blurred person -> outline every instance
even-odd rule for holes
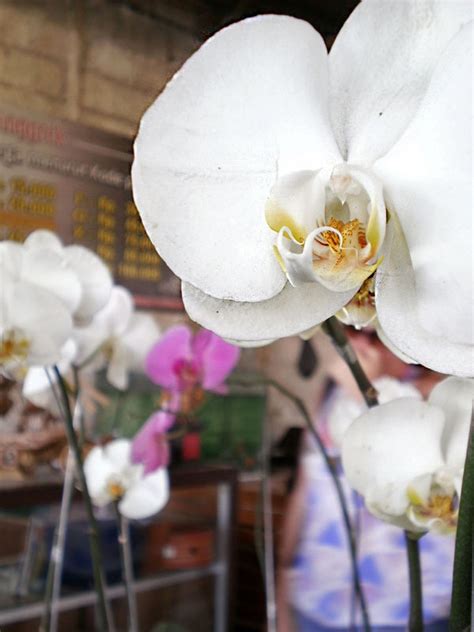
[[[277,582],[278,632],[337,632],[362,628],[359,607],[354,595],[350,556],[340,508],[334,486],[314,439],[306,432],[294,488],[288,502],[279,555]],[[327,386],[315,417],[315,423],[331,456],[336,459],[356,534],[359,569],[373,630],[379,632],[405,631],[409,613],[408,569],[403,531],[374,517],[366,510],[360,497],[348,487],[339,464],[339,447],[345,430],[364,407],[361,395],[349,369],[333,348],[331,342],[325,338],[318,341],[319,358],[324,358],[323,368],[327,377]],[[376,382],[382,400],[405,396],[427,397],[433,386],[443,377],[419,366],[405,364],[391,353],[378,339],[375,332],[350,330],[349,336],[359,359],[370,380]],[[448,627],[454,545],[454,537],[429,534],[420,539],[425,629],[430,632],[446,632]]]

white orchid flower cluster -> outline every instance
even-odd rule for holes
[[[306,331],[338,312],[360,324],[374,320],[373,307],[387,341],[407,358],[445,374],[472,376],[472,285],[470,232],[472,197],[472,2],[427,0],[409,2],[364,0],[347,20],[328,55],[323,39],[307,22],[280,15],[259,16],[233,24],[214,35],[187,61],[142,119],[136,143],[132,175],[135,199],[145,226],[160,255],[183,281],[183,298],[190,317],[225,338],[253,346]]]
[[[125,439],[117,439],[103,446],[95,446],[89,453],[84,463],[84,470],[90,495],[95,505],[99,507],[104,507],[112,503],[117,503],[119,512],[127,519],[145,519],[159,512],[167,502],[169,497],[169,480],[166,468],[161,467],[147,474],[144,473],[144,465],[132,462],[132,442]]]
[[[474,391],[474,380],[450,377],[436,385],[425,403],[417,396],[402,396],[401,392],[392,400],[370,409],[355,419],[342,433],[339,415],[332,421],[336,435],[342,438],[342,462],[349,484],[364,497],[368,510],[379,518],[414,533],[436,532],[441,533],[452,533],[456,527],[462,479],[471,422]]]
[[[76,328],[89,324],[95,315],[108,301],[112,287],[112,278],[107,268],[95,254],[86,248],[76,245],[64,247],[57,236],[52,232],[40,230],[32,233],[23,244],[7,241],[0,242],[0,276],[2,287],[0,295],[0,371],[22,378],[28,368],[36,365],[43,366],[55,364],[61,360],[62,353],[71,354],[71,345],[66,345]]]
[[[108,381],[119,390],[127,389],[129,370],[144,370],[144,360],[149,350],[159,337],[159,329],[152,316],[135,312],[133,299],[129,291],[122,287],[113,285],[112,277],[103,261],[87,248],[75,245],[64,247],[53,232],[40,230],[32,233],[23,244],[8,241],[0,242],[0,275],[2,286],[0,297],[0,371],[18,378],[24,378],[24,393],[27,398],[41,406],[50,407],[49,383],[43,367],[57,364],[62,374],[67,374],[72,365],[90,370],[106,368]]]

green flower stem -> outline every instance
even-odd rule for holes
[[[66,385],[57,365],[53,369],[57,379],[63,402],[65,427],[69,445],[75,459],[76,471],[82,491],[84,502],[89,524],[89,531],[94,580],[98,598],[99,629],[103,631],[111,632],[114,628],[111,614],[106,597],[105,590],[105,578],[103,568],[104,568],[100,546],[98,528],[84,472],[82,455],[74,428],[70,405]]]
[[[57,605],[60,597],[62,572],[64,557],[64,550],[67,527],[71,502],[74,486],[74,460],[69,449],[68,451],[60,511],[59,520],[54,532],[50,558],[48,569],[45,595],[44,599],[45,603],[45,607],[40,626],[40,632],[56,632],[58,615]]]
[[[367,605],[360,578],[357,561],[356,544],[354,530],[352,525],[345,495],[334,463],[327,451],[319,433],[313,424],[311,416],[303,401],[278,382],[268,378],[262,377],[260,383],[264,385],[272,386],[293,403],[300,413],[304,420],[310,433],[316,442],[320,450],[331,478],[335,487],[342,513],[344,526],[347,534],[352,570],[354,588],[360,605],[363,622],[363,627],[365,632],[370,632],[371,629]],[[254,385],[256,380],[254,379],[250,382],[240,379],[236,380],[232,380],[232,383],[238,383],[249,386],[250,384]]]
[[[118,503],[114,503],[119,529],[119,535],[118,539],[121,556],[122,568],[122,575],[125,587],[126,593],[129,617],[129,623],[128,632],[139,632],[137,607],[135,594],[133,588],[133,563],[130,540],[129,521],[119,512]]]
[[[415,535],[405,532],[405,538],[408,561],[410,596],[410,608],[408,628],[408,632],[423,632],[424,627],[423,622],[422,597],[422,587],[420,561],[419,548],[419,537]]]
[[[453,580],[450,620],[450,632],[468,632],[473,624],[474,614],[474,573],[473,569],[474,547],[473,541],[474,535],[474,412],[473,414],[470,436],[465,464],[457,527]]]
[[[343,327],[336,317],[330,317],[323,325],[324,330],[331,338],[336,349],[346,363],[352,374],[363,397],[368,407],[372,407],[378,405],[377,391],[370,381],[367,377],[358,360],[357,356],[346,335]]]

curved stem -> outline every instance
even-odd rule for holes
[[[128,632],[138,632],[138,616],[136,600],[133,585],[134,578],[133,575],[133,563],[130,540],[130,535],[129,522],[120,512],[118,508],[118,504],[115,504],[115,508],[119,530],[119,535],[118,539],[121,556],[122,568],[122,574],[126,592],[129,617],[129,623]]]
[[[410,611],[408,628],[409,632],[423,632],[422,590],[419,548],[419,538],[411,536],[408,532],[405,532],[405,536],[409,573],[410,599]]]
[[[472,412],[470,433],[465,463],[461,495],[460,499],[456,539],[450,619],[450,632],[469,631],[474,623],[474,409]]]
[[[378,405],[377,391],[368,378],[357,358],[357,356],[344,331],[343,327],[336,317],[332,317],[325,321],[324,326],[326,333],[330,336],[335,347],[348,366],[368,407],[372,407]]]
[[[306,423],[308,430],[316,442],[325,462],[326,467],[333,481],[341,508],[343,520],[348,539],[352,569],[354,587],[360,606],[364,630],[369,632],[371,628],[367,605],[360,577],[357,560],[357,553],[355,535],[350,516],[346,499],[337,471],[336,466],[326,450],[324,443],[319,433],[314,425],[310,414],[302,400],[295,396],[284,387],[274,380],[268,380],[268,383],[293,402],[300,412]]]
[[[57,365],[53,369],[57,379],[63,402],[65,427],[69,445],[75,460],[76,472],[80,483],[89,524],[91,553],[93,567],[94,581],[98,597],[99,626],[101,630],[113,631],[113,624],[105,593],[105,579],[103,569],[104,568],[100,546],[98,528],[84,472],[82,456],[77,437],[74,429],[73,422],[66,385]]]
[[[355,538],[347,503],[343,489],[334,464],[326,449],[322,439],[319,433],[313,424],[311,416],[303,401],[278,382],[272,379],[262,377],[260,383],[264,385],[272,386],[293,403],[298,410],[305,421],[308,430],[318,445],[335,488],[342,514],[344,526],[347,534],[352,570],[354,587],[360,605],[363,622],[363,627],[365,632],[370,632],[371,629],[367,605],[361,582],[358,568]],[[256,382],[255,378],[250,382],[240,379],[231,381],[235,384],[240,383],[243,385],[255,385]]]

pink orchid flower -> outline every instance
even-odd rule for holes
[[[150,379],[166,391],[167,409],[154,413],[135,436],[132,445],[132,462],[143,464],[145,474],[151,472],[160,467],[165,467],[169,464],[170,454],[169,445],[166,433],[175,422],[176,414],[185,410],[184,398],[196,390],[204,390],[220,393],[225,392],[226,388],[224,382],[237,363],[240,355],[240,349],[226,342],[208,330],[200,330],[195,336],[187,326],[181,325],[172,328],[151,348],[146,360],[146,372]]]
[[[239,360],[240,349],[233,345],[226,342],[209,330],[200,330],[195,336],[186,325],[180,325],[172,328],[151,348],[146,360],[146,372],[151,381],[174,394],[180,394],[194,387],[200,387],[205,390],[218,393],[226,392],[224,382]]]
[[[150,417],[135,436],[132,442],[131,459],[133,463],[144,465],[144,475],[152,472],[161,467],[168,467],[170,456],[169,446],[166,434],[175,421],[175,414],[164,411],[158,411],[150,416]]]

